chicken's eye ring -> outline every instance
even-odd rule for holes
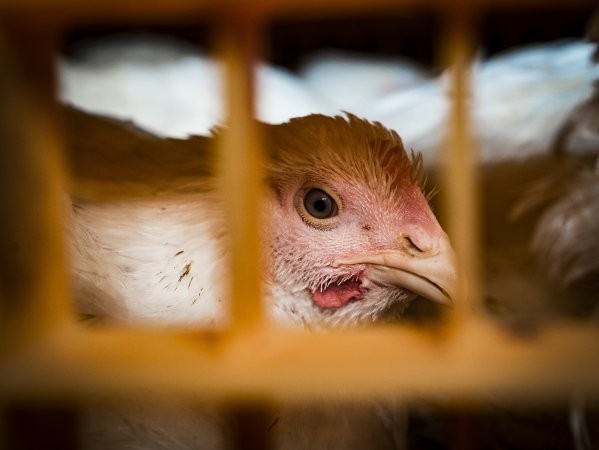
[[[329,190],[318,186],[310,185],[300,190],[297,195],[295,204],[297,212],[305,223],[315,228],[323,230],[329,230],[335,228],[337,222],[341,204],[339,198]]]

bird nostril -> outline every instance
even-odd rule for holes
[[[412,255],[419,255],[428,253],[433,249],[429,246],[425,247],[416,243],[414,239],[408,235],[402,233],[400,240],[400,244],[403,249],[408,253]]]
[[[407,245],[407,247],[409,250],[421,253],[425,251],[420,248],[419,248],[409,236],[404,236],[404,240]]]

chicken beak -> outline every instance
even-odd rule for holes
[[[375,253],[335,261],[335,266],[346,265],[365,264],[369,266],[367,273],[370,281],[382,285],[390,285],[409,290],[427,299],[450,306],[454,301],[457,281],[456,264],[456,256],[445,234],[440,240],[434,251],[415,253],[403,250],[387,250]]]

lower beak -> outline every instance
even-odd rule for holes
[[[440,241],[436,251],[413,254],[409,254],[401,250],[389,250],[335,261],[335,266],[344,265],[366,264],[370,266],[367,273],[370,280],[380,285],[390,285],[409,290],[427,299],[446,305],[450,305],[454,302],[457,278],[455,254],[448,239],[445,235]]]

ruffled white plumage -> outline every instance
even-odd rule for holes
[[[215,60],[180,42],[162,38],[128,36],[91,46],[80,59],[63,60],[60,67],[61,100],[86,110],[132,120],[141,127],[163,136],[182,137],[192,134],[206,135],[213,126],[223,122],[224,116],[221,70]],[[332,114],[345,110],[364,118],[378,121],[401,134],[407,146],[423,152],[428,165],[435,160],[443,143],[448,105],[446,74],[434,78],[414,64],[399,60],[382,60],[353,55],[325,53],[308,60],[298,75],[270,65],[259,64],[257,75],[257,118],[269,123],[282,123],[290,118],[315,113]],[[578,41],[559,41],[510,51],[478,63],[472,69],[472,115],[483,161],[496,161],[508,158],[522,158],[545,152],[558,129],[573,107],[590,95],[593,81],[599,74],[599,68],[590,64],[594,45]]]

